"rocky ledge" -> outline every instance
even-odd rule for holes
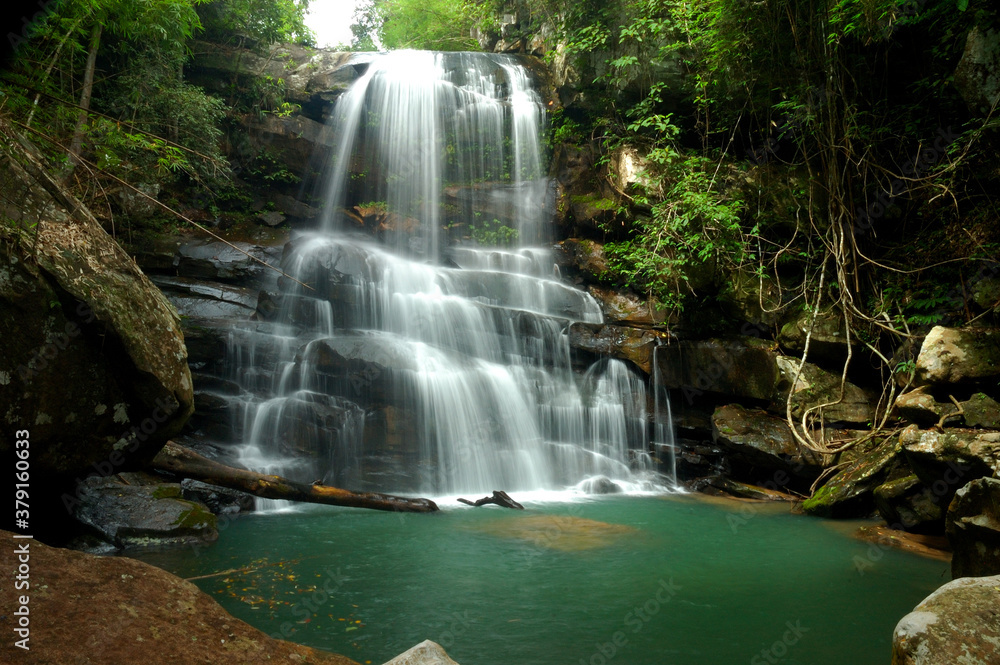
[[[17,662],[26,664],[131,665],[138,663],[227,665],[278,664],[315,665],[358,665],[346,657],[274,639],[228,614],[215,601],[192,584],[146,563],[126,558],[104,557],[50,547],[35,541],[12,541],[12,533],[0,531],[5,542],[30,542],[31,587],[30,592],[30,650],[18,654]],[[12,591],[0,597],[0,622],[9,636],[14,626],[16,597]],[[8,571],[16,568],[12,548],[5,548],[3,565]],[[3,650],[14,649],[8,641]]]

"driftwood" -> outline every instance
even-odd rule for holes
[[[433,512],[439,509],[432,500],[421,498],[410,498],[378,493],[362,493],[321,485],[301,483],[278,476],[262,474],[247,470],[234,468],[206,458],[170,440],[152,461],[152,468],[208,483],[243,491],[258,497],[399,512]]]
[[[492,504],[513,509],[524,510],[523,506],[509,497],[506,492],[500,491],[494,491],[492,496],[484,497],[474,502],[463,498],[458,498],[458,501],[467,505],[477,507],[488,504]]]

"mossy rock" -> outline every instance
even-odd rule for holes
[[[874,506],[872,491],[886,480],[891,464],[901,452],[901,448],[898,437],[892,436],[882,441],[869,453],[857,459],[850,465],[833,476],[807,500],[802,505],[804,511],[810,514],[826,517],[853,517],[870,515]]]

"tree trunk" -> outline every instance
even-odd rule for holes
[[[86,128],[96,66],[96,62],[103,26],[99,21],[94,27],[91,34],[82,90],[79,105],[81,109],[79,113],[69,152],[69,164],[64,178],[68,179],[79,162],[79,157],[81,152],[84,133]]]
[[[432,500],[421,498],[409,498],[377,493],[362,493],[321,485],[310,485],[293,481],[279,476],[267,475],[228,466],[204,457],[170,440],[152,461],[153,468],[212,484],[243,491],[258,497],[399,512],[433,512],[439,509]]]

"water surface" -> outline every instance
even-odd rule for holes
[[[362,663],[380,664],[426,638],[438,641],[461,665],[602,665],[677,665],[784,663],[792,665],[884,665],[890,661],[892,631],[897,621],[932,590],[949,579],[948,564],[870,545],[845,536],[842,524],[789,514],[787,506],[710,503],[691,495],[617,496],[571,502],[526,503],[528,510],[450,507],[434,515],[409,515],[320,507],[291,512],[248,516],[226,525],[217,544],[206,549],[148,555],[144,558],[185,578],[234,569],[250,570],[193,580],[233,614],[265,632],[346,655]]]

